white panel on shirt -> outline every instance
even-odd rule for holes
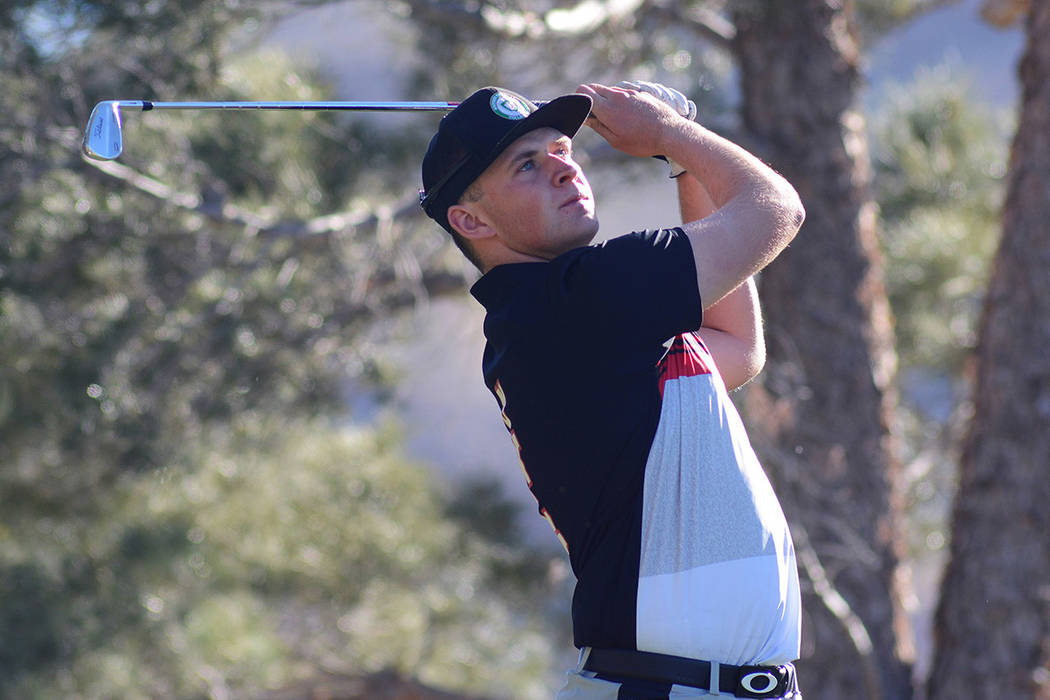
[[[637,649],[735,664],[774,664],[792,661],[799,655],[801,607],[796,561],[787,523],[771,485],[754,454],[741,421],[706,350],[699,348],[714,373],[669,378],[664,385],[661,418],[646,465],[637,610]]]

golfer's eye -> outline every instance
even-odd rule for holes
[[[529,160],[523,161],[519,168],[519,172],[525,172],[531,170],[535,167],[534,163],[531,159]]]

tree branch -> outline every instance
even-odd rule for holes
[[[303,238],[324,237],[340,231],[363,226],[373,226],[382,220],[400,220],[419,216],[421,211],[415,197],[407,198],[390,209],[383,211],[349,211],[330,214],[311,219],[278,222],[267,216],[262,215],[231,203],[207,199],[198,194],[179,191],[134,169],[114,161],[97,161],[84,158],[85,162],[106,175],[122,182],[137,190],[181,209],[204,216],[216,222],[244,227],[254,235],[267,238]]]
[[[790,527],[796,550],[798,563],[802,568],[811,584],[814,593],[824,606],[845,631],[860,659],[866,693],[868,700],[877,700],[883,696],[878,667],[871,638],[864,623],[834,586],[827,575],[815,550],[810,543],[805,527],[800,522],[792,522]]]
[[[274,222],[269,218],[229,203],[209,202],[199,195],[179,191],[131,168],[113,161],[95,161],[84,158],[86,162],[102,173],[118,180],[143,193],[184,210],[204,216],[216,222],[243,227],[256,237],[269,239],[288,238],[319,243],[340,232],[365,227],[387,226],[422,216],[422,212],[415,195],[391,206],[381,207],[374,211],[353,211],[336,213],[305,220]],[[394,302],[395,306],[409,305],[411,301],[419,303],[425,299],[462,291],[467,283],[467,277],[460,271],[424,268],[407,249],[402,249],[394,261],[393,269],[376,269],[377,280],[387,283],[396,278],[409,282],[412,291],[400,302]]]
[[[436,19],[443,22],[464,24],[502,38],[517,39],[524,36],[532,40],[556,37],[573,37],[586,35],[628,13],[611,7],[609,2],[596,3],[592,0],[584,0],[573,7],[549,10],[541,17],[532,12],[501,10],[490,4],[479,4],[476,9],[468,9],[459,3],[442,0],[407,0],[407,4],[418,17],[430,20]],[[722,48],[728,49],[735,35],[733,24],[717,13],[703,6],[682,9],[674,1],[658,0],[649,2],[641,1],[635,12],[650,13],[664,20],[685,26]]]
[[[266,218],[232,204],[217,202],[208,202],[198,194],[181,192],[157,180],[127,166],[113,161],[98,161],[85,158],[85,162],[105,174],[121,181],[137,190],[180,208],[199,214],[216,221],[239,225],[253,231],[260,231],[271,224]]]
[[[699,6],[684,8],[672,0],[671,2],[656,2],[651,5],[652,11],[660,17],[680,25],[686,26],[699,36],[703,37],[721,49],[730,50],[737,31],[733,23],[716,12],[704,6]]]

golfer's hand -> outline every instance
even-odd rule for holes
[[[696,104],[679,91],[661,84],[645,81],[620,81],[615,87],[645,92],[652,95],[672,107],[680,115],[689,120],[695,120],[698,113]],[[669,174],[670,178],[676,178],[686,172],[685,168],[665,154],[658,157],[667,162],[669,167]]]
[[[689,120],[695,120],[698,114],[697,105],[680,91],[661,84],[647,81],[621,81],[615,86],[619,88],[630,89],[651,94],[672,107],[679,114]]]
[[[592,100],[591,116],[585,122],[615,148],[629,155],[640,156],[654,156],[663,155],[666,134],[680,127],[686,120],[667,104],[648,93],[626,88],[611,87],[598,84],[584,84],[577,89],[577,93],[588,95]]]

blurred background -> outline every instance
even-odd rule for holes
[[[419,163],[440,115],[313,112],[125,112],[123,156],[112,162],[87,161],[78,148],[91,107],[99,100],[458,100],[491,83],[545,100],[588,82],[652,79],[682,90],[698,103],[702,122],[760,155],[796,185],[809,213],[801,235],[760,279],[770,349],[765,373],[734,396],[792,524],[804,584],[803,691],[811,699],[1050,698],[1050,365],[1045,348],[1050,339],[1050,3],[1045,0],[368,0],[8,1],[0,4],[0,530],[0,698],[550,698],[574,660],[569,615],[573,574],[525,486],[497,406],[481,381],[482,309],[467,293],[477,274],[418,207]],[[585,129],[576,145],[597,195],[603,237],[678,223],[675,192],[662,163],[625,158]]]

